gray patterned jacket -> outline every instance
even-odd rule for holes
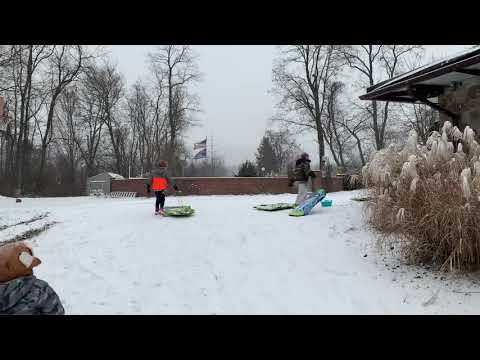
[[[159,178],[163,178],[167,180],[168,185],[169,187],[171,183],[171,179],[169,171],[165,168],[155,167],[157,168],[152,169],[148,175],[147,181],[147,185],[152,185],[153,178],[157,177]]]
[[[39,279],[32,275],[32,276],[21,277],[4,283],[0,283],[0,314],[21,315],[64,315],[64,309],[58,296],[52,288],[46,282]]]

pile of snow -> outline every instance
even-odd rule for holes
[[[117,180],[123,180],[126,179],[122,176],[121,175],[109,172],[108,174],[112,179]]]

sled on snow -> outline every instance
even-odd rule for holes
[[[171,207],[166,207],[164,208],[164,212],[165,216],[176,217],[185,217],[192,216],[195,212],[195,210],[190,206],[173,206]]]
[[[295,204],[287,203],[276,203],[274,204],[263,204],[255,206],[254,205],[254,209],[260,210],[263,211],[271,211],[269,212],[276,211],[290,209],[294,209],[296,205]]]
[[[324,199],[326,195],[326,191],[323,189],[319,189],[314,193],[302,204],[298,206],[289,212],[289,215],[298,217],[301,216],[309,215],[315,206],[319,203]]]

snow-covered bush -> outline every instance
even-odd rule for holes
[[[449,122],[445,122],[440,134],[436,131],[430,136],[425,146],[418,145],[416,133],[412,132],[402,150],[392,147],[376,152],[372,160],[362,169],[362,179],[373,200],[368,211],[369,220],[373,226],[383,234],[386,241],[400,241],[402,252],[410,263],[437,265],[445,270],[471,270],[480,266],[480,147],[471,128],[467,126],[463,133]]]

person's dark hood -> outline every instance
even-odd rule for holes
[[[34,285],[36,278],[32,274],[31,276],[21,277],[4,283],[0,283],[0,313],[4,312],[13,307],[21,300],[27,295]]]
[[[309,159],[299,158],[296,162],[296,166],[300,165],[302,163],[307,162],[305,163],[309,163],[312,161]]]

